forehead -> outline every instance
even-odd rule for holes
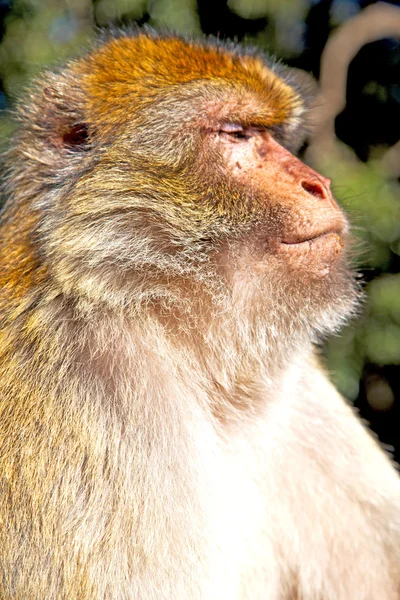
[[[241,52],[234,46],[228,46],[221,43],[214,44],[207,42],[188,42],[178,38],[156,38],[143,33],[134,37],[122,37],[110,40],[80,61],[75,67],[83,74],[92,111],[107,111],[107,105],[124,110],[135,100],[138,106],[157,97],[169,88],[191,83],[211,92],[213,88],[226,91],[235,89],[237,95],[253,99],[255,104],[265,108],[273,123],[286,121],[295,116],[301,111],[302,101],[297,92],[272,70],[261,57]]]

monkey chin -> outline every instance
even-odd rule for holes
[[[344,240],[340,234],[335,232],[328,232],[307,240],[296,242],[280,242],[277,246],[278,254],[285,256],[290,263],[298,269],[305,268],[310,276],[321,278],[328,276],[331,270],[342,256],[345,245]]]
[[[293,243],[283,243],[284,236],[269,236],[253,235],[248,243],[234,244],[230,249],[228,260],[222,258],[221,262],[225,267],[225,275],[230,286],[236,291],[234,296],[246,298],[246,305],[256,307],[249,311],[261,324],[263,315],[266,328],[272,330],[277,328],[286,331],[302,331],[313,338],[327,335],[338,330],[348,319],[358,312],[360,293],[359,286],[347,259],[348,247],[346,235],[328,231],[307,240],[300,241],[287,237]]]
[[[279,255],[282,259],[281,270],[286,270],[286,276],[289,281],[288,285],[291,302],[297,316],[303,315],[318,337],[327,335],[337,331],[351,318],[359,311],[360,290],[353,273],[349,267],[347,256],[348,245],[345,241],[346,237],[334,232],[328,232],[312,239],[292,244],[279,243]]]
[[[348,249],[346,235],[328,231],[311,239],[295,242],[293,236],[290,243],[282,243],[284,237],[269,239],[267,245],[259,237],[247,246],[245,244],[237,253],[237,258],[235,280],[241,282],[242,288],[246,285],[248,298],[253,295],[252,303],[257,307],[257,315],[264,314],[267,329],[271,330],[275,328],[292,332],[295,337],[305,335],[315,341],[338,330],[351,318],[358,313],[360,294],[359,286],[347,259]]]

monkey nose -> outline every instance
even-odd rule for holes
[[[331,194],[330,187],[331,179],[327,178],[321,176],[320,178],[310,179],[305,180],[301,181],[301,186],[305,191],[314,196],[323,200],[327,200],[331,199]]]
[[[322,177],[317,179],[303,179],[300,185],[307,192],[313,196],[322,200],[330,200],[331,196],[331,189],[330,191],[331,180],[326,177]]]

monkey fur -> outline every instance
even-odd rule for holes
[[[0,223],[0,600],[400,600],[400,482],[392,463],[327,379],[316,357],[314,343],[340,327],[356,310],[359,294],[349,265],[347,220],[330,195],[328,181],[295,158],[308,100],[290,73],[256,51],[217,41],[192,41],[143,31],[111,35],[81,58],[41,77],[17,110],[20,126],[7,158],[6,203]]]

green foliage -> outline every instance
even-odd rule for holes
[[[73,56],[85,45],[92,34],[91,9],[91,0],[49,0],[44,4],[37,0],[15,0],[13,11],[6,21],[6,31],[0,47],[0,74],[3,80],[6,92],[13,98],[17,97],[30,79],[46,66],[65,58]]]
[[[155,26],[164,28],[181,33],[192,34],[200,33],[200,26],[196,9],[196,0],[151,0],[148,5],[148,9],[152,22]]]
[[[306,0],[270,0],[267,2],[264,0],[228,0],[228,6],[233,12],[246,19],[254,19],[262,17],[272,16],[276,18],[283,17],[289,20],[293,18],[299,19],[304,17],[309,4]]]
[[[123,20],[123,19],[133,21],[141,19],[146,11],[147,5],[146,0],[99,0],[95,5],[95,13],[96,23],[100,26],[106,26],[114,21]]]

